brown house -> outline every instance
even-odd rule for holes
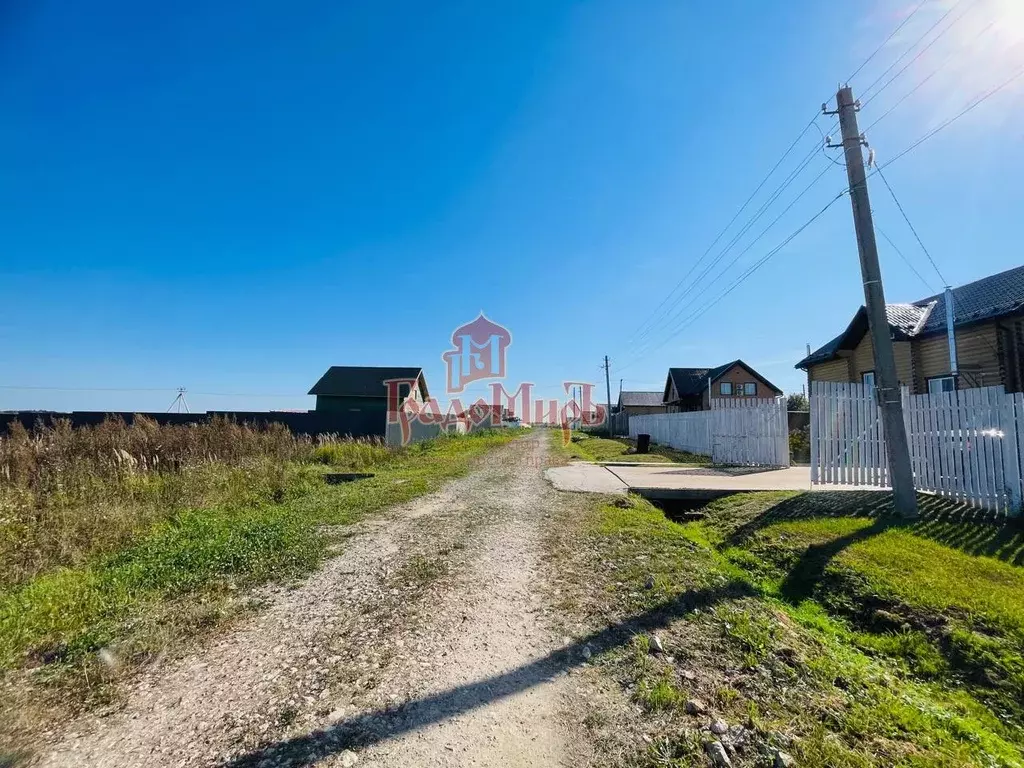
[[[620,391],[615,413],[626,413],[632,416],[665,413],[666,407],[663,401],[663,393],[659,391]]]
[[[888,304],[887,314],[893,340],[898,379],[914,394],[999,385],[1011,392],[1024,390],[1024,267],[1019,267],[951,290],[959,376],[952,376],[947,331],[946,297],[941,294],[908,304]],[[807,371],[809,381],[854,382],[874,385],[873,345],[869,334],[866,310],[861,307],[843,333],[800,361],[796,367]]]
[[[670,368],[668,374],[662,400],[668,412],[679,412],[707,410],[711,408],[710,399],[748,398],[765,399],[781,396],[783,392],[740,359],[715,368]]]

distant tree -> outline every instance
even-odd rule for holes
[[[809,401],[806,395],[802,393],[791,393],[787,399],[787,411],[809,411]]]

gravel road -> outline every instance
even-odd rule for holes
[[[152,669],[133,682],[121,709],[69,723],[42,750],[37,764],[48,766],[274,766],[278,765],[461,766],[551,766],[587,764],[587,747],[569,713],[577,684],[565,672],[563,638],[552,632],[541,546],[542,529],[559,497],[541,478],[547,450],[546,434],[539,430],[487,456],[474,471],[438,492],[351,527],[336,556],[301,584],[264,591],[265,608],[260,613],[180,660]]]

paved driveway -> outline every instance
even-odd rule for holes
[[[794,467],[782,469],[688,467],[684,465],[658,464],[606,464],[573,463],[567,466],[549,469],[546,475],[558,490],[599,493],[625,493],[629,490],[640,492],[662,493],[666,496],[709,498],[730,493],[781,490],[813,490],[810,481],[809,467]],[[829,486],[827,490],[881,490],[877,488],[857,486]]]

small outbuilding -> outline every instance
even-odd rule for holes
[[[426,382],[421,368],[414,367],[332,366],[323,375],[307,394],[316,396],[316,411],[332,413],[378,413],[384,416],[388,410],[388,381],[399,380],[399,396],[401,403],[410,398],[423,403],[429,396]]]

